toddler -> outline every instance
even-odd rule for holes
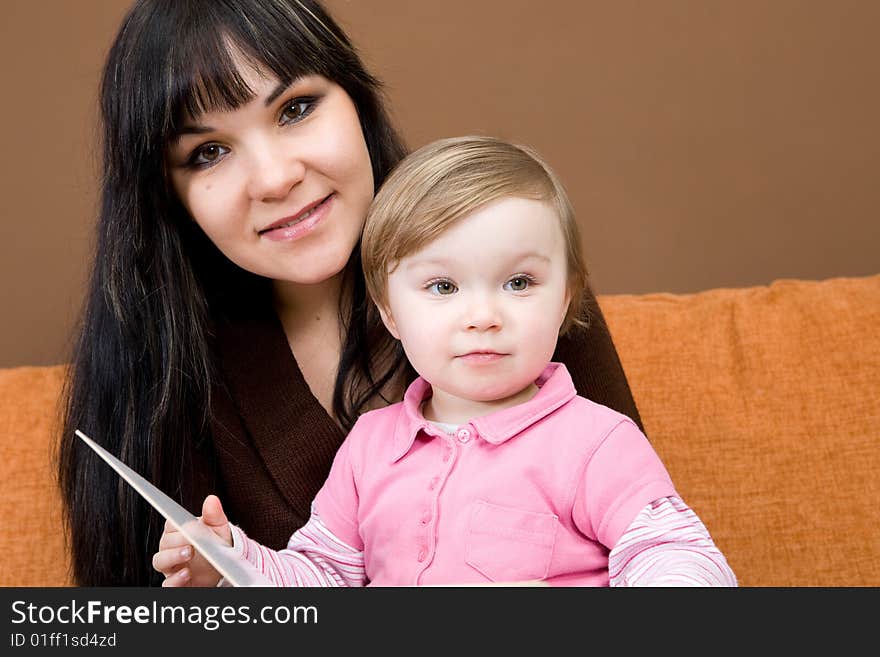
[[[362,257],[368,289],[389,331],[398,339],[419,377],[408,387],[402,402],[363,414],[337,452],[330,474],[312,504],[312,516],[280,552],[259,545],[227,521],[216,497],[206,499],[202,519],[277,585],[379,586],[508,583],[539,580],[552,585],[672,586],[681,585],[736,586],[736,578],[697,515],[683,502],[652,445],[629,418],[577,395],[565,366],[552,360],[559,334],[567,330],[589,330],[580,303],[588,282],[577,225],[564,189],[550,168],[531,150],[486,136],[439,140],[409,155],[386,181],[373,202],[363,234]],[[178,556],[179,548],[161,550],[154,560],[168,576],[167,584],[215,585],[220,577],[200,555]],[[175,543],[168,528],[163,545]]]

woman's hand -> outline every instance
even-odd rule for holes
[[[218,571],[199,553],[189,544],[185,536],[166,520],[165,528],[159,543],[159,551],[154,554],[152,561],[153,568],[165,576],[162,587],[176,587],[181,586],[204,587],[216,586],[222,577]],[[214,495],[209,495],[203,503],[201,521],[229,545],[233,545],[230,526],[219,499]]]

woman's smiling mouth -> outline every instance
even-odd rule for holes
[[[287,241],[299,239],[307,234],[328,215],[335,195],[331,194],[323,199],[305,208],[294,216],[280,219],[264,229],[257,231],[259,235],[273,241]]]

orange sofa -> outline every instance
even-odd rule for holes
[[[876,276],[818,281],[781,280],[764,287],[711,290],[695,294],[605,295],[600,299],[650,439],[665,462],[682,496],[700,515],[744,586],[880,586],[880,275]],[[57,402],[64,370],[63,366],[0,369],[0,510],[2,521],[0,586],[60,586],[70,584],[51,458],[57,423]]]

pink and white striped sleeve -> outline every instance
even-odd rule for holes
[[[704,525],[693,511],[678,497],[664,497],[650,503],[638,514],[609,554],[609,577],[611,586],[710,586],[737,587],[736,578],[723,555],[714,543]]]
[[[313,509],[309,521],[292,535],[285,549],[278,551],[266,547],[247,537],[241,529],[231,524],[234,549],[276,585],[282,587],[362,587],[366,582],[363,552],[348,545],[333,534],[324,524]]]

